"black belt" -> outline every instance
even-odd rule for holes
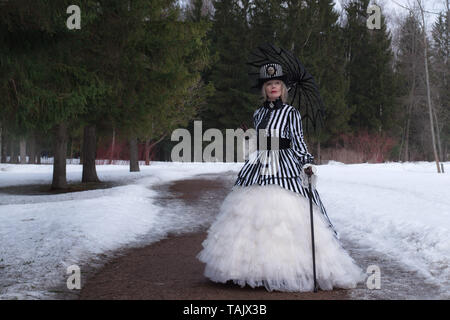
[[[290,148],[290,139],[286,138],[268,137],[266,138],[267,144],[267,148],[260,148],[260,143],[259,138],[258,136],[257,143],[257,149],[260,150],[277,150],[286,149]],[[277,148],[275,148],[276,140],[280,141],[279,142],[279,147]],[[273,149],[272,147],[273,144]]]

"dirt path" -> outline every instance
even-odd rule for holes
[[[263,288],[240,287],[232,283],[218,284],[208,280],[203,275],[204,265],[194,257],[201,250],[201,243],[205,237],[206,233],[196,233],[177,237],[171,237],[146,247],[131,250],[128,254],[109,263],[85,285],[81,292],[80,299],[197,299],[201,300],[212,299],[216,300],[237,299],[346,299],[346,290],[338,290],[331,292],[321,291],[315,294],[311,293],[294,293],[268,292]]]
[[[79,295],[80,299],[196,299],[203,300],[212,299],[216,300],[239,299],[251,300],[256,299],[290,300],[299,299],[348,299],[348,290],[320,291],[316,293],[294,293],[268,292],[262,287],[253,289],[247,286],[243,288],[230,282],[223,284],[214,283],[203,276],[204,265],[194,257],[201,249],[201,244],[206,236],[206,228],[199,232],[180,235],[171,235],[167,238],[147,246],[132,249],[128,249],[119,256],[106,264],[89,278],[84,284]],[[231,188],[232,184],[226,176],[203,175],[199,178],[179,181],[158,187],[161,192],[160,201],[168,205],[175,199],[183,202],[185,206],[193,210],[206,211],[213,217],[222,201]]]

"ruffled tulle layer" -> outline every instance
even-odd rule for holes
[[[216,282],[226,283],[229,279],[242,286],[248,285],[252,287],[263,286],[268,290],[305,292],[314,290],[309,202],[305,197],[276,185],[254,185],[246,187],[235,186],[225,199],[215,220],[208,231],[208,235],[203,244],[203,249],[196,257],[206,264],[205,276]],[[358,283],[364,281],[365,275],[335,237],[317,206],[313,204],[316,269],[316,277],[320,290],[330,290],[337,288],[355,288]]]

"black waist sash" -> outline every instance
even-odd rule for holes
[[[263,148],[263,146],[261,142],[258,136],[257,143],[257,149],[260,150],[278,150],[290,148],[290,139],[286,138],[282,138],[272,137],[263,138],[261,139],[266,139],[267,143],[267,148]],[[276,140],[279,140],[279,147],[275,149]],[[260,144],[261,144],[261,148],[260,145]]]

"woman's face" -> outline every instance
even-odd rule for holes
[[[279,97],[281,96],[282,85],[281,80],[270,80],[265,83],[265,90],[268,100],[275,100]]]

